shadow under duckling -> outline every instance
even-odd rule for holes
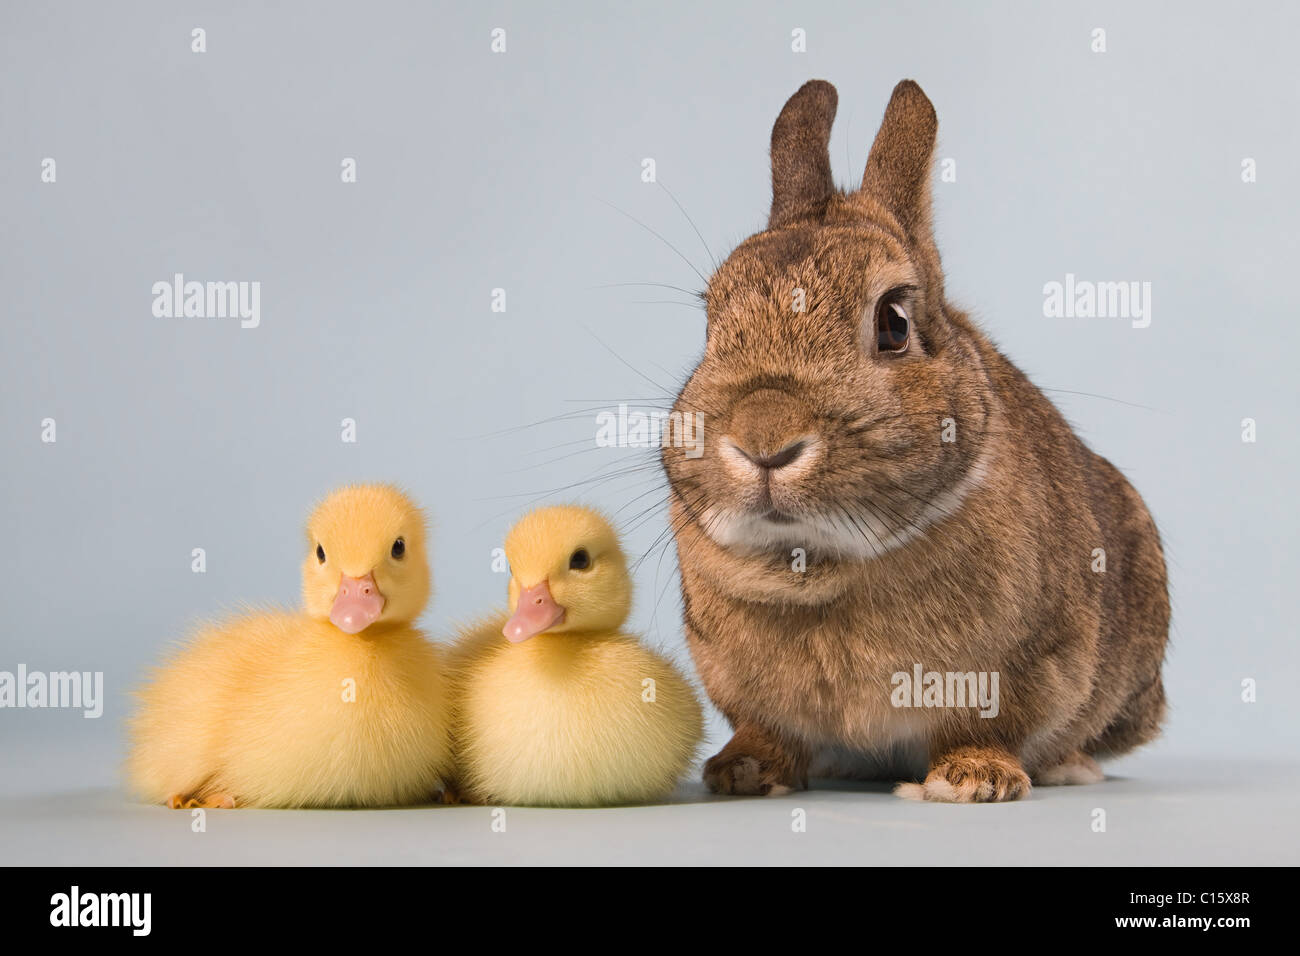
[[[580,507],[549,507],[527,514],[508,534],[504,548],[512,573],[509,589],[510,615],[499,615],[463,632],[453,652],[456,739],[461,794],[474,802],[542,806],[595,806],[653,802],[667,797],[690,766],[702,736],[702,711],[693,688],[672,663],[621,630],[631,607],[631,580],[616,534],[601,514]]]
[[[443,797],[451,766],[449,689],[438,650],[412,624],[425,607],[431,592],[424,514],[406,495],[386,485],[357,485],[335,491],[317,506],[307,524],[307,553],[303,566],[303,611],[255,611],[203,628],[156,671],[137,695],[139,706],[131,721],[127,775],[132,789],[145,800],[177,807],[357,807],[429,802]]]

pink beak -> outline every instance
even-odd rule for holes
[[[371,573],[359,578],[354,578],[341,574],[339,587],[330,614],[330,621],[347,634],[358,634],[380,617],[385,603],[385,598],[379,590]]]
[[[556,604],[551,595],[547,583],[544,579],[541,583],[521,591],[514,614],[506,623],[503,629],[504,636],[513,643],[521,643],[555,626],[563,621],[565,616],[565,609]]]

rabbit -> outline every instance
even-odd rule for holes
[[[1155,524],[1139,495],[1115,467],[1085,446],[1050,401],[948,299],[933,233],[929,179],[937,130],[935,109],[915,81],[894,88],[857,192],[834,188],[827,146],[838,99],[833,85],[814,79],[792,95],[777,119],[770,139],[773,192],[767,229],[741,242],[708,281],[706,351],[672,405],[676,415],[695,415],[706,449],[693,457],[671,440],[661,450],[680,570],[685,634],[702,682],[735,733],[702,771],[709,789],[723,794],[778,794],[807,787],[810,776],[894,776],[898,796],[940,802],[1000,802],[1026,797],[1034,786],[1103,780],[1097,759],[1127,751],[1158,736],[1166,705],[1161,673],[1170,612],[1163,550]],[[996,690],[996,707],[963,706],[962,691],[974,694],[976,680]],[[946,685],[932,693],[931,671]],[[912,689],[925,671],[925,693]]]

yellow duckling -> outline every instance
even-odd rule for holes
[[[579,507],[550,507],[531,512],[510,531],[504,547],[513,575],[509,585],[509,612],[464,633],[456,649],[456,729],[461,785],[474,801],[519,805],[588,806],[651,802],[667,796],[692,761],[702,733],[702,711],[692,687],[669,661],[642,646],[636,638],[620,631],[631,605],[631,581],[614,529],[598,513]]]
[[[132,746],[126,769],[131,786],[142,798],[174,807],[305,807],[391,805],[436,799],[451,768],[449,691],[438,652],[413,625],[431,595],[423,513],[404,494],[389,486],[361,485],[340,489],[322,501],[308,520],[302,612],[253,612],[204,628],[159,669],[137,694],[140,703],[131,725]]]

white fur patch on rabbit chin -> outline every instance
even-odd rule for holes
[[[921,536],[933,524],[955,515],[973,491],[984,484],[989,470],[987,458],[982,455],[959,480],[929,501],[906,525],[866,505],[845,506],[846,515],[837,511],[826,514],[799,515],[787,522],[773,522],[761,514],[710,505],[704,511],[701,523],[711,538],[722,547],[740,551],[769,552],[775,549],[800,548],[833,555],[843,560],[870,560],[902,546]]]

